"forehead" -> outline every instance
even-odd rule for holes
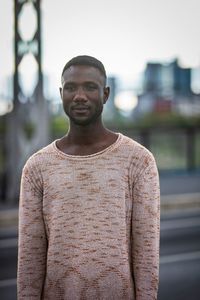
[[[104,83],[104,77],[101,73],[100,70],[92,66],[78,65],[73,65],[66,69],[62,77],[62,83],[67,82],[71,82],[71,81],[75,82],[84,81],[94,81],[99,83],[102,84]]]

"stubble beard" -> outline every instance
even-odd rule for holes
[[[103,111],[103,104],[101,107],[99,106],[92,115],[89,116],[85,118],[74,117],[69,111],[64,110],[69,119],[70,123],[75,125],[84,126],[92,125],[92,124],[96,123],[96,121],[100,119]]]

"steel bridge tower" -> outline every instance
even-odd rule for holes
[[[31,154],[40,148],[49,143],[49,117],[47,103],[44,98],[43,91],[43,80],[41,62],[41,17],[40,0],[14,0],[14,26],[15,30],[14,47],[14,55],[15,59],[13,91],[14,91],[13,108],[12,112],[7,115],[6,150],[7,162],[6,185],[6,199],[7,203],[14,204],[18,199],[21,173],[24,163]],[[28,80],[31,84],[28,90],[24,83]]]

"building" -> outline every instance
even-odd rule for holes
[[[174,111],[183,115],[191,115],[199,114],[200,110],[200,95],[194,94],[191,88],[192,84],[191,80],[192,74],[192,70],[189,68],[182,68],[179,64],[177,59],[167,64],[155,63],[148,63],[144,72],[143,87],[143,91],[138,97],[138,106],[136,110],[138,116],[140,116],[153,111],[160,113]]]
[[[111,87],[110,88],[110,95],[108,100],[105,106],[104,105],[103,117],[108,120],[112,121],[114,118],[116,114],[116,108],[114,100],[115,100],[116,92],[117,89],[116,78],[112,76],[108,76],[107,81],[107,86]]]

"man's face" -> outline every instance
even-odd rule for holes
[[[65,71],[62,78],[62,87],[60,90],[61,96],[63,103],[63,107],[65,112],[68,116],[71,122],[78,125],[87,125],[92,123],[101,118],[101,114],[103,109],[104,104],[108,98],[109,94],[109,88],[105,88],[105,78],[97,68],[90,66],[76,66],[72,66]]]

